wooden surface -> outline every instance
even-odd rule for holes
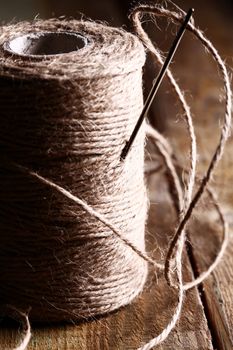
[[[172,314],[172,311],[176,304],[177,295],[167,287],[166,281],[162,278],[157,281],[153,273],[151,273],[146,286],[143,292],[138,299],[130,305],[110,315],[102,317],[92,321],[81,323],[77,325],[65,325],[41,327],[33,326],[33,337],[28,350],[48,349],[49,350],[65,349],[74,350],[78,349],[97,350],[131,350],[136,349],[141,345],[157,334],[166,325]],[[186,298],[182,316],[176,329],[167,340],[159,349],[175,349],[179,350],[186,349],[200,349],[199,345],[201,342],[205,349],[213,349],[207,324],[201,301],[197,290],[194,289],[188,293]],[[151,189],[150,195],[152,200],[147,231],[148,243],[148,250],[153,252],[155,258],[160,258],[160,251],[156,249],[158,246],[163,249],[167,246],[170,233],[175,223],[175,216],[167,192],[166,184],[163,177],[157,175],[150,178],[148,184]],[[16,343],[16,332],[7,326],[1,329],[0,336],[0,349],[8,349],[13,347]],[[187,256],[185,256],[185,267],[184,275],[187,280],[192,279],[192,271]]]
[[[230,137],[224,158],[217,170],[213,183],[218,193],[230,226],[230,240],[226,254],[222,262],[214,272],[211,277],[200,286],[199,291],[210,331],[214,348],[229,350],[233,349],[233,236],[232,228],[233,220],[233,191],[232,187],[233,167],[232,153],[233,149],[233,141]],[[209,57],[194,40],[191,44],[191,49],[177,59],[176,66],[176,72],[184,89],[193,95],[188,99],[193,108],[197,130],[199,151],[199,172],[203,173],[209,161],[219,137],[219,133],[224,110],[224,103],[219,101],[223,95],[222,84],[216,71],[216,66]],[[199,217],[200,222],[196,219],[191,228],[191,256],[193,271],[197,273],[207,268],[216,255],[221,239],[221,231],[215,220],[216,216],[212,208],[208,205],[206,215]],[[211,9],[208,18],[208,29],[207,33],[231,69],[233,65],[233,41],[232,37],[233,29],[232,17],[233,11],[233,4],[223,4],[207,1],[205,5]],[[167,124],[166,134],[172,137],[174,144],[182,151],[186,149],[184,129],[170,120]],[[206,11],[200,14],[198,24],[204,29]],[[191,68],[184,70],[184,64]],[[187,40],[182,44],[187,48]]]
[[[158,279],[151,273],[144,291],[132,304],[113,313],[95,320],[74,325],[65,324],[33,327],[33,336],[28,350],[134,350],[160,332],[170,319],[176,303],[176,296],[167,286],[163,278]],[[169,337],[158,349],[191,349],[222,349],[233,350],[233,213],[233,190],[232,186],[233,166],[233,141],[230,137],[227,151],[214,179],[214,184],[219,194],[231,226],[231,241],[223,260],[212,276],[199,287],[188,292],[186,296],[181,318],[176,327]],[[215,66],[197,42],[187,35],[184,39],[173,66],[182,87],[187,93],[188,100],[192,106],[198,135],[199,157],[198,170],[202,173],[206,167],[217,140],[224,106],[219,103],[221,82]],[[215,219],[215,214],[210,204],[202,203],[201,210],[195,216],[189,229],[191,248],[184,258],[184,280],[190,280],[196,274],[204,269],[210,264],[217,252],[221,236],[220,228]],[[151,205],[147,231],[147,248],[157,258],[161,258],[161,251],[167,246],[174,224],[175,217],[164,179],[159,173],[147,180],[150,189]],[[232,6],[230,1],[221,2],[196,0],[196,23],[206,30],[206,34],[211,38],[221,54],[226,59],[229,66],[233,66],[233,39]],[[184,165],[187,165],[187,139],[182,117],[179,114],[179,109],[174,102],[174,96],[170,93],[166,93],[168,86],[165,81],[152,112],[157,118],[157,123],[171,141]],[[4,324],[0,331],[0,349],[11,349],[17,342],[19,335],[16,328]],[[165,50],[168,45],[169,37],[162,40],[163,31],[156,38]],[[186,8],[195,4],[191,1],[176,1]],[[107,1],[105,11],[116,11],[116,4],[107,7]],[[50,11],[54,2],[48,0],[47,5]],[[65,13],[65,6],[63,1],[63,7],[57,10]],[[151,35],[154,27],[149,26],[148,29]],[[152,65],[147,72],[152,73]]]

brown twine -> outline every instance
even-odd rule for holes
[[[139,349],[148,350],[158,345],[167,338],[179,318],[183,301],[184,291],[190,289],[203,281],[210,274],[220,261],[226,248],[228,240],[228,225],[217,201],[215,193],[209,190],[207,190],[213,201],[223,227],[223,239],[221,247],[215,260],[208,269],[199,276],[196,280],[183,285],[182,278],[182,253],[184,248],[185,238],[185,229],[195,207],[206,189],[215,169],[223,154],[225,144],[230,133],[231,125],[232,91],[231,93],[230,81],[226,67],[218,53],[209,40],[205,38],[202,32],[191,23],[187,28],[200,40],[203,45],[215,60],[222,75],[226,95],[224,124],[221,130],[220,139],[205,175],[201,181],[198,189],[192,199],[192,192],[195,179],[196,157],[196,142],[189,108],[185,100],[183,95],[170,72],[168,70],[168,77],[177,94],[180,101],[186,114],[186,118],[190,139],[190,147],[191,163],[189,177],[186,189],[184,195],[184,202],[178,206],[181,210],[179,223],[169,248],[165,263],[165,275],[169,284],[178,288],[178,302],[171,319],[169,323],[159,335]],[[173,12],[158,6],[142,6],[137,7],[132,11],[131,16],[135,29],[139,37],[147,48],[151,51],[159,64],[163,63],[161,55],[154,47],[141,25],[140,17],[147,13],[157,16],[164,16],[176,22],[182,22],[184,13],[177,5],[179,13]],[[169,174],[177,193],[183,192],[178,181],[178,176],[173,165],[171,168],[172,161],[170,155],[170,148],[166,147],[166,142],[161,143],[160,139],[156,138],[157,135],[153,135],[158,149],[165,162]],[[171,275],[174,270],[178,278],[176,283],[172,282]],[[178,195],[173,200],[179,199]],[[170,194],[174,195],[174,191]]]
[[[74,320],[108,312],[127,304],[142,290],[147,274],[146,255],[144,251],[144,230],[147,208],[147,198],[144,183],[143,165],[144,159],[144,127],[140,132],[131,154],[123,165],[119,161],[120,153],[142,109],[142,68],[145,58],[144,48],[136,37],[124,31],[89,22],[50,20],[31,23],[20,23],[13,26],[2,27],[1,45],[16,36],[47,31],[65,32],[69,31],[83,33],[91,43],[84,48],[71,53],[43,57],[19,56],[10,54],[2,48],[0,60],[1,78],[0,100],[2,108],[0,126],[1,133],[0,142],[2,154],[1,165],[1,232],[5,232],[0,239],[1,254],[0,259],[1,300],[8,304],[12,303],[21,310],[31,305],[30,319],[40,321]]]
[[[30,23],[25,22],[1,28],[0,45],[18,35],[47,31],[78,32],[89,38],[89,45],[78,51],[56,56],[33,57],[12,55],[0,49],[1,98],[0,143],[2,152],[0,181],[2,194],[0,203],[1,213],[0,227],[4,235],[0,238],[1,256],[0,293],[2,302],[10,305],[14,301],[15,308],[21,311],[31,307],[30,318],[37,320],[74,320],[108,312],[128,303],[142,290],[147,274],[147,262],[163,271],[163,265],[152,260],[144,250],[144,226],[146,217],[147,203],[143,175],[143,152],[145,125],[140,132],[132,149],[125,162],[120,162],[121,151],[134,126],[142,107],[141,69],[145,58],[144,49],[136,37],[124,31],[89,22],[50,20]],[[226,93],[226,112],[220,140],[209,167],[194,197],[193,192],[196,169],[196,141],[190,110],[180,89],[169,70],[168,76],[185,112],[190,141],[190,169],[186,187],[182,189],[169,145],[162,135],[147,124],[146,129],[148,135],[153,141],[166,166],[168,179],[171,184],[173,198],[179,218],[178,226],[168,252],[165,268],[168,283],[178,289],[178,303],[169,323],[159,335],[140,348],[144,350],[150,349],[162,342],[174,327],[180,315],[185,291],[203,281],[217,265],[225,250],[227,239],[227,225],[223,214],[212,192],[208,190],[223,225],[224,238],[220,252],[209,269],[194,281],[182,284],[182,252],[184,248],[186,224],[209,182],[214,169],[222,155],[224,146],[229,133],[231,117],[231,91],[228,75],[224,64],[214,47],[194,25],[190,24],[188,29],[199,38],[215,59],[223,76]],[[131,16],[137,33],[142,42],[154,55],[159,65],[163,64],[162,57],[141,27],[140,16],[146,13],[170,18],[179,23],[183,17],[182,10],[176,13],[160,7],[140,6],[133,11]],[[26,342],[19,349],[26,349]]]

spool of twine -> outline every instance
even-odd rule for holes
[[[13,163],[19,164],[57,184],[82,200],[109,220],[124,233],[124,237],[144,251],[144,230],[147,208],[147,198],[144,183],[143,165],[144,161],[144,131],[143,127],[126,162],[120,162],[121,151],[142,109],[142,68],[145,58],[143,45],[136,37],[124,31],[89,22],[49,20],[30,23],[21,23],[1,28],[0,77],[0,101],[1,105],[0,134],[1,161],[0,166],[1,215],[0,220],[0,274],[0,301],[26,311],[30,305],[30,319],[38,321],[74,320],[108,312],[128,303],[142,290],[147,274],[147,263],[141,259],[102,223],[81,207],[37,179],[14,168]]]
[[[142,27],[141,16],[145,14],[168,18],[177,24],[183,21],[184,12],[169,0],[176,12],[159,6],[139,6],[132,11],[131,18],[136,32],[140,39],[122,30],[95,23],[72,20],[37,20],[32,23],[25,22],[2,27],[0,39],[0,97],[1,107],[0,130],[0,256],[0,293],[2,313],[18,319],[25,328],[25,335],[17,350],[25,350],[30,339],[30,325],[27,311],[30,307],[30,320],[42,321],[75,320],[109,312],[129,303],[143,288],[147,275],[148,262],[155,270],[163,270],[167,281],[177,292],[177,304],[171,312],[171,319],[164,329],[139,349],[150,350],[165,340],[178,321],[181,312],[185,291],[199,284],[210,274],[220,261],[226,248],[228,239],[228,228],[224,215],[214,193],[208,186],[214,171],[222,156],[231,126],[231,94],[230,81],[225,64],[212,44],[192,22],[186,28],[198,38],[215,60],[222,77],[226,94],[224,120],[219,141],[203,178],[196,177],[197,152],[196,139],[190,109],[180,88],[169,69],[167,75],[184,113],[189,137],[190,155],[190,165],[183,188],[176,168],[181,169],[166,139],[149,125],[143,125],[125,161],[120,161],[121,152],[133,129],[142,109],[142,69],[145,59],[145,51],[142,44],[149,50],[158,65],[164,64],[162,56],[152,43]],[[177,213],[177,226],[167,251],[165,263],[161,264],[153,260],[145,251],[144,230],[147,212],[147,197],[144,182],[144,151],[145,131],[152,140],[158,154],[166,167],[166,174],[173,203]],[[184,249],[187,223],[205,190],[211,199],[222,226],[223,240],[219,251],[213,263],[193,281],[183,283],[182,272],[182,253]],[[194,194],[195,182],[198,188]]]

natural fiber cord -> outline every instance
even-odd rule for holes
[[[112,230],[93,216],[86,208],[58,193],[55,188],[24,174],[13,166],[13,162],[29,169],[67,190],[94,209],[114,226],[124,232],[124,237],[144,252],[144,230],[147,208],[147,199],[144,184],[143,166],[144,150],[144,127],[141,132],[126,163],[119,163],[120,152],[134,125],[142,108],[141,70],[145,59],[143,46],[136,37],[121,30],[109,28],[99,24],[70,21],[49,20],[32,23],[24,23],[2,28],[1,43],[11,40],[13,36],[46,31],[80,32],[88,38],[91,44],[75,52],[38,58],[10,55],[2,49],[0,58],[1,80],[0,98],[2,107],[0,124],[1,134],[0,140],[1,152],[7,158],[1,160],[1,210],[0,231],[5,233],[0,238],[1,255],[0,260],[1,300],[10,305],[14,299],[14,306],[24,310],[30,305],[30,318],[34,320],[47,321],[74,320],[108,312],[128,303],[142,290],[147,274],[147,264],[113,234]]]
[[[131,15],[135,30],[139,38],[122,30],[95,23],[72,20],[38,20],[0,27],[0,99],[1,107],[0,130],[0,232],[0,295],[3,313],[20,320],[25,327],[25,337],[16,350],[25,350],[30,339],[30,326],[27,314],[30,307],[29,320],[44,321],[75,320],[109,312],[131,302],[142,290],[146,280],[148,263],[165,273],[168,283],[177,289],[177,305],[166,328],[156,337],[139,349],[148,350],[163,342],[174,327],[180,315],[185,291],[199,283],[210,274],[222,257],[227,243],[227,224],[215,195],[207,186],[214,170],[223,153],[223,149],[229,133],[231,118],[231,89],[225,65],[213,46],[192,23],[188,28],[212,54],[223,76],[226,94],[226,112],[220,140],[204,179],[196,179],[196,141],[191,112],[180,89],[169,70],[168,77],[185,113],[190,143],[190,166],[184,191],[176,170],[179,166],[167,141],[149,125],[143,125],[125,161],[120,161],[120,154],[133,129],[143,106],[142,91],[142,67],[145,61],[145,50],[142,44],[151,51],[159,66],[163,63],[162,56],[153,45],[141,26],[140,17],[145,13],[167,17],[176,22],[182,21],[183,13],[179,8],[174,12],[156,6],[138,6]],[[166,166],[166,173],[178,219],[177,228],[169,249],[165,265],[151,259],[145,251],[144,231],[147,213],[147,196],[144,181],[144,153],[145,131]],[[224,238],[221,249],[216,259],[207,271],[194,281],[185,284],[182,280],[182,256],[185,240],[185,229],[194,209],[205,190],[213,201],[223,227]],[[80,50],[70,50],[67,45],[64,52],[49,51],[53,42],[46,49],[46,55],[41,54],[41,46],[36,54],[32,49],[40,36],[52,38],[54,34],[68,37],[70,42],[86,37]],[[194,182],[201,184],[193,196]],[[23,51],[21,46],[28,40],[30,45]],[[17,43],[12,50],[11,42]]]

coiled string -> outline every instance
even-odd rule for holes
[[[144,350],[148,350],[158,345],[165,340],[175,325],[180,315],[183,299],[184,291],[189,289],[201,283],[214,270],[221,259],[227,246],[228,238],[228,226],[223,213],[217,201],[216,196],[207,186],[210,181],[214,171],[223,154],[224,147],[229,136],[231,127],[231,121],[232,95],[228,73],[225,65],[218,53],[209,40],[205,38],[202,32],[191,23],[186,27],[190,31],[197,37],[212,56],[216,62],[223,78],[226,97],[225,104],[225,109],[224,124],[221,130],[220,139],[205,175],[202,180],[199,180],[199,187],[192,199],[193,188],[195,183],[196,171],[196,140],[190,110],[180,89],[169,70],[167,74],[172,86],[175,90],[185,112],[188,131],[190,139],[190,171],[185,191],[183,197],[183,202],[180,200],[182,191],[175,168],[172,164],[172,160],[169,152],[170,148],[166,146],[166,141],[161,142],[161,135],[157,136],[150,127],[150,134],[154,139],[157,147],[164,160],[177,195],[174,200],[180,202],[176,207],[180,209],[179,216],[179,224],[174,235],[169,247],[165,263],[165,274],[168,284],[178,289],[178,303],[170,322],[162,332],[156,337],[139,349]],[[182,253],[184,249],[185,239],[185,229],[195,207],[206,189],[213,201],[223,227],[223,238],[221,246],[217,256],[211,266],[196,279],[183,285],[182,278]],[[140,6],[134,9],[131,16],[134,26],[136,32],[144,44],[154,56],[158,64],[163,65],[163,60],[158,50],[156,50],[148,36],[143,29],[140,20],[141,16],[147,13],[157,16],[167,17],[175,22],[182,22],[184,14],[184,12],[178,8],[179,12],[173,12],[164,8],[156,6]],[[172,277],[173,270],[176,274],[177,282],[173,282]]]

